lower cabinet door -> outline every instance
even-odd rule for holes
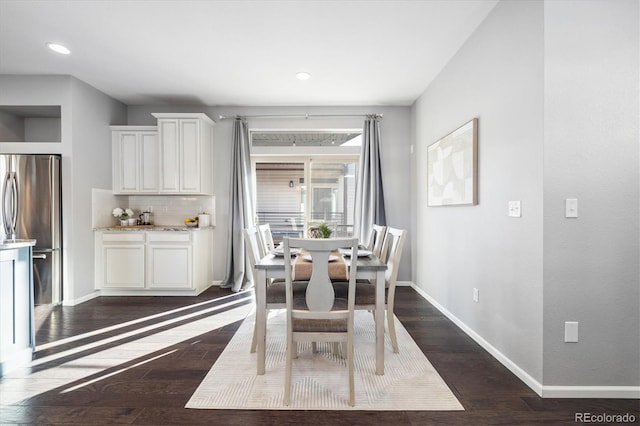
[[[32,312],[30,292],[32,284],[30,274],[31,266],[30,247],[7,250],[0,250],[0,377],[13,366],[30,361],[30,353],[26,354],[28,358],[24,359],[23,353],[31,346],[31,318]]]
[[[144,244],[134,245],[126,245],[107,245],[103,246],[104,272],[104,287],[109,288],[145,288],[145,278],[144,273],[145,257]]]
[[[192,282],[192,249],[191,245],[159,245],[148,245],[147,250],[147,287],[157,289],[191,289],[193,285]]]

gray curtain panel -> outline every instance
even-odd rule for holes
[[[254,226],[253,186],[252,171],[250,157],[250,144],[247,125],[245,121],[240,118],[236,118],[233,125],[233,156],[230,195],[229,210],[229,219],[227,245],[227,260],[225,277],[221,285],[222,288],[231,288],[234,293],[253,286],[251,268],[246,256],[245,247],[242,230],[248,227]]]
[[[380,156],[380,136],[379,115],[368,115],[364,123],[361,153],[359,165],[358,179],[356,186],[355,227],[355,234],[362,240],[367,238],[373,224],[386,225],[386,220]]]

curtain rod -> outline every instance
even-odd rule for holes
[[[243,115],[229,116],[219,115],[220,120],[240,118],[246,119],[247,118],[301,118],[305,119],[321,117],[359,117],[382,118],[384,114],[298,114],[296,115]]]

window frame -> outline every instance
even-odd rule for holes
[[[251,160],[253,184],[254,188],[257,188],[257,180],[256,165],[259,163],[298,163],[303,164],[304,170],[304,181],[309,183],[305,189],[304,210],[304,230],[311,223],[315,222],[311,220],[311,209],[313,193],[311,189],[311,169],[313,163],[332,163],[351,162],[356,164],[356,174],[355,178],[356,182],[360,155],[357,155],[345,155],[339,156],[335,155],[323,156],[313,155],[315,156],[285,155],[281,156],[275,155],[251,155]],[[256,223],[258,222],[257,213],[257,189],[254,193],[254,198],[253,202],[256,207],[255,218]]]

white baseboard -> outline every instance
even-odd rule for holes
[[[74,306],[95,298],[100,296],[101,295],[100,291],[97,290],[84,296],[76,299],[70,300],[63,300],[62,305],[65,306]]]
[[[544,386],[483,338],[440,304],[420,288],[411,282],[409,285],[419,294],[468,335],[529,387],[540,396],[544,398],[599,398],[622,399],[636,399],[640,398],[640,386]]]
[[[640,386],[544,386],[542,398],[602,398],[625,399],[640,399]]]
[[[10,372],[17,369],[29,364],[33,358],[33,354],[34,350],[30,347],[18,351],[10,355],[11,356],[0,361],[0,378]]]

